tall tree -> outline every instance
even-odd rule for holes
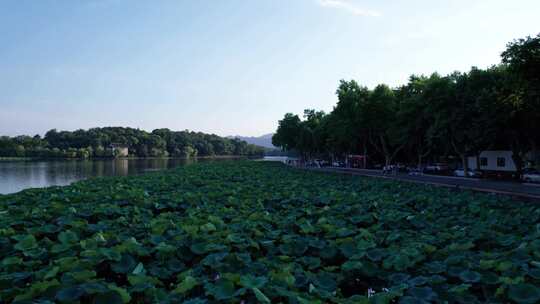
[[[299,143],[301,128],[301,121],[299,117],[291,113],[286,113],[283,119],[278,122],[278,127],[276,132],[272,138],[272,144],[277,147],[280,147],[285,150],[290,151],[295,149],[298,147]]]
[[[508,44],[506,49],[502,54],[502,59],[503,63],[507,64],[510,72],[514,77],[515,93],[508,99],[512,107],[509,129],[513,136],[511,142],[514,161],[518,169],[518,174],[521,171],[523,155],[527,150],[532,149],[538,161],[538,146],[540,142],[540,100],[540,34],[535,37],[528,37],[514,41]]]
[[[408,150],[414,154],[419,168],[423,165],[424,160],[433,150],[435,146],[429,139],[428,134],[430,127],[433,123],[434,116],[430,109],[430,85],[432,81],[437,81],[438,75],[435,74],[430,77],[412,75],[407,85],[403,86],[397,90],[397,98],[400,99],[400,106],[397,123],[402,132],[400,141],[405,144]]]
[[[402,132],[397,123],[399,110],[399,103],[393,90],[385,85],[378,85],[364,102],[360,104],[359,112],[361,125],[368,130],[368,137],[371,144],[378,152],[384,156],[385,164],[387,165],[391,164],[395,157],[402,149],[406,143],[401,140]]]
[[[304,121],[301,123],[305,126],[302,129],[306,132],[305,134],[311,137],[308,144],[304,148],[304,150],[309,151],[310,154],[320,154],[325,152],[325,146],[326,142],[325,133],[323,129],[326,116],[325,111],[318,111],[311,109],[305,109],[304,112]]]
[[[366,87],[359,86],[355,80],[347,81],[341,80],[336,93],[338,97],[338,101],[329,118],[327,124],[331,129],[328,140],[329,144],[333,145],[333,150],[348,154],[357,150],[361,143],[367,141],[366,128],[361,122],[360,105],[366,101],[370,93]]]

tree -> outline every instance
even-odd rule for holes
[[[429,131],[434,119],[433,114],[430,110],[430,103],[431,83],[437,81],[439,77],[436,73],[429,77],[412,75],[407,85],[403,86],[397,90],[398,99],[400,100],[400,108],[397,114],[398,118],[397,124],[401,131],[402,135],[400,141],[405,144],[408,150],[414,154],[416,159],[418,168],[422,167],[424,158],[431,154],[435,146],[429,139]]]
[[[326,115],[323,111],[316,111],[312,109],[306,109],[303,116],[304,120],[300,120],[298,116],[288,112],[281,121],[280,119],[278,129],[272,138],[272,142],[275,146],[282,147],[285,151],[290,151],[294,150],[300,153],[303,158],[310,158],[314,155],[320,154],[326,152],[325,145],[326,141],[325,132],[323,128]]]
[[[324,129],[323,131],[324,122],[326,115],[324,111],[318,111],[311,109],[305,109],[304,112],[304,121],[302,121],[302,131],[300,134],[301,138],[304,138],[304,144],[301,144],[300,150],[305,151],[310,154],[319,154],[324,153],[325,149],[325,143],[326,139]]]
[[[437,88],[437,93],[431,101],[431,108],[435,114],[434,118],[434,122],[430,129],[430,137],[439,141],[446,140],[454,152],[458,155],[461,160],[465,176],[468,176],[468,156],[473,154],[477,155],[482,144],[482,127],[479,122],[479,118],[482,114],[479,109],[478,104],[472,99],[467,97],[464,93],[466,84],[468,80],[468,75],[455,72],[448,76],[440,78],[438,82],[434,84]]]
[[[397,125],[399,109],[399,104],[394,91],[385,85],[378,85],[371,93],[366,101],[360,104],[359,112],[360,116],[360,123],[367,130],[369,140],[372,145],[378,152],[384,156],[385,164],[389,165],[406,143],[401,140],[401,131]]]
[[[540,140],[540,97],[540,33],[535,37],[528,37],[514,41],[508,44],[506,49],[502,54],[502,62],[507,64],[509,71],[514,78],[514,93],[509,96],[507,101],[511,106],[511,116],[509,127],[513,135],[511,144],[513,153],[513,158],[520,174],[524,150],[532,149],[537,158],[536,161],[540,162],[537,151]]]
[[[15,148],[15,156],[18,157],[24,157],[25,155],[25,147],[22,145],[16,145]]]
[[[180,155],[186,158],[196,157],[197,155],[197,150],[193,147],[189,145],[182,147],[182,149]]]
[[[365,125],[362,121],[362,114],[359,107],[369,98],[370,92],[366,87],[359,86],[355,80],[347,81],[341,80],[336,93],[338,97],[338,101],[336,106],[328,119],[327,126],[330,127],[328,141],[334,151],[347,154],[358,149],[359,145],[367,148],[367,130]]]
[[[283,119],[278,122],[278,127],[276,132],[272,138],[272,144],[275,146],[280,147],[284,150],[289,151],[293,150],[297,148],[299,144],[300,135],[301,131],[301,122],[299,117],[291,113],[286,113]]]
[[[514,41],[508,44],[506,49],[502,54],[502,62],[508,65],[511,72],[517,75],[522,82],[522,84],[527,92],[523,92],[530,97],[538,97],[540,94],[540,33],[535,37],[528,37]]]

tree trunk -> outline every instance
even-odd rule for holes
[[[364,153],[363,158],[363,169],[366,169],[367,165],[367,144],[365,138],[364,140],[364,145],[363,149]]]
[[[428,150],[424,152],[425,153],[419,152],[418,157],[418,167],[419,169],[422,168],[422,164],[423,158],[428,156],[430,154],[431,150],[432,149],[426,149]],[[424,149],[419,149],[419,151],[421,151]]]
[[[453,147],[455,152],[461,157],[463,166],[464,176],[464,177],[468,177],[468,172],[469,170],[468,165],[467,152],[466,154],[467,149],[466,148],[462,153],[453,140],[451,140],[451,143]]]
[[[531,142],[531,147],[532,159],[534,163],[533,166],[538,169],[540,168],[540,154],[538,150],[538,146],[536,142],[534,141]]]
[[[463,165],[464,177],[468,177],[469,168],[468,167],[468,159],[466,154],[462,154],[461,156]]]
[[[522,174],[523,166],[523,156],[524,156],[522,151],[523,147],[522,147],[520,142],[518,141],[514,141],[511,146],[512,152],[512,159],[514,162],[516,169],[516,174],[515,179],[520,179]]]
[[[518,151],[513,150],[512,153],[512,159],[514,162],[516,169],[516,174],[515,178],[518,179],[522,178],[521,177],[522,172],[523,168],[523,159],[521,153]]]
[[[391,160],[391,156],[389,151],[388,150],[385,139],[384,138],[382,135],[379,135],[380,143],[381,141],[381,146],[385,159],[385,165],[390,165]]]

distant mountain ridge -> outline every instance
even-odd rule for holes
[[[270,134],[266,134],[256,137],[251,137],[237,136],[228,136],[228,138],[237,138],[241,140],[245,141],[249,144],[251,144],[267,148],[275,149],[278,148],[272,145],[272,141],[272,137],[274,133],[268,133]]]

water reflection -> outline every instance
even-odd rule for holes
[[[144,173],[145,172],[166,169],[175,167],[189,163],[200,161],[212,161],[214,160],[194,159],[187,160],[185,159],[117,159],[113,160],[66,160],[44,161],[0,161],[0,194],[13,193],[28,188],[43,187],[55,185],[66,185],[78,180],[100,176],[124,176]]]

